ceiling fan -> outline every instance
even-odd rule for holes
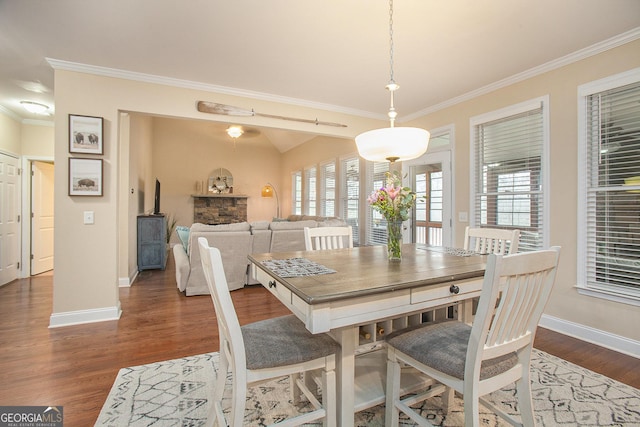
[[[228,136],[234,139],[242,138],[253,137],[260,135],[261,133],[259,129],[251,128],[245,126],[237,125],[232,125],[225,129]]]
[[[320,121],[316,118],[315,120],[298,118],[276,115],[255,112],[253,109],[249,110],[233,106],[206,101],[198,101],[197,107],[198,111],[206,113],[233,116],[257,116],[305,123],[309,123],[317,125],[340,127],[347,127],[347,125],[333,122]]]

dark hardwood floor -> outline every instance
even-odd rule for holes
[[[41,406],[60,405],[64,407],[65,426],[90,426],[94,423],[120,368],[219,350],[217,326],[210,296],[184,297],[176,288],[173,260],[170,256],[166,271],[142,271],[132,287],[119,289],[122,314],[120,320],[48,329],[52,306],[52,275],[48,274],[12,282],[0,288],[0,405]],[[640,373],[638,359],[539,328],[535,344],[537,348],[640,389]],[[289,313],[286,309],[262,287],[256,286],[232,292],[232,296],[241,324]]]

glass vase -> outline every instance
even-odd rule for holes
[[[388,258],[389,261],[401,261],[402,235],[402,220],[387,221],[388,242],[387,240]]]

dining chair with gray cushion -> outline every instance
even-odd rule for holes
[[[346,248],[353,248],[353,243],[352,230],[351,226],[332,226],[330,227],[325,227],[311,228],[305,227],[304,230],[305,246],[306,250],[326,250]]]
[[[219,365],[209,420],[211,425],[242,427],[248,387],[281,377],[289,376],[292,399],[292,403],[297,403],[302,392],[315,409],[276,424],[279,426],[295,426],[322,419],[325,426],[336,426],[336,380],[335,375],[336,353],[340,346],[326,334],[313,334],[307,330],[302,322],[293,315],[274,318],[240,326],[226,280],[219,249],[210,246],[205,238],[199,238],[198,242],[205,278],[210,289],[219,330],[220,348]],[[313,371],[321,373],[322,402],[305,386],[300,374]],[[233,382],[229,420],[225,419],[222,404],[227,375],[230,370]]]
[[[491,253],[498,254],[514,254],[518,252],[519,241],[520,235],[520,231],[516,229],[507,229],[476,227],[471,227],[467,226],[465,230],[464,247],[465,250],[471,250],[483,254],[487,254]]]
[[[471,326],[458,321],[421,325],[390,334],[387,339],[388,356],[386,402],[386,426],[398,426],[399,412],[403,412],[421,426],[431,425],[418,413],[409,406],[443,392],[444,411],[453,398],[453,389],[463,395],[465,426],[479,426],[479,402],[514,425],[535,426],[530,384],[530,362],[533,343],[539,320],[550,295],[555,279],[560,250],[559,246],[546,250],[508,255],[489,254],[477,313]],[[401,366],[410,366],[432,378],[439,384],[420,394],[403,397],[399,395]],[[483,399],[482,396],[502,388],[515,382],[521,422]]]

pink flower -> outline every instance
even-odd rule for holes
[[[389,186],[385,189],[391,200],[394,200],[396,197],[401,191],[401,187],[395,187],[391,185],[392,186]]]

